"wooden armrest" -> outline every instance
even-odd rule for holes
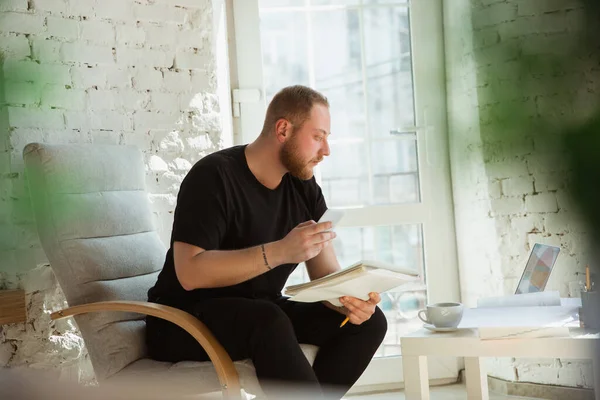
[[[205,350],[215,367],[225,398],[240,398],[240,392],[241,388],[237,371],[229,355],[207,327],[202,322],[192,315],[182,310],[172,307],[155,303],[134,301],[108,301],[85,304],[71,307],[52,313],[50,317],[54,320],[92,312],[108,311],[131,312],[148,315],[169,321],[179,326],[192,335]]]
[[[24,290],[0,290],[0,325],[26,322],[26,317],[25,294]]]

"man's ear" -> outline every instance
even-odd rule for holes
[[[278,140],[281,143],[285,142],[289,136],[291,132],[291,127],[292,127],[291,123],[287,120],[283,118],[281,118],[276,122],[275,127],[275,133]]]

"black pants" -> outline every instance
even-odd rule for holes
[[[233,360],[251,359],[264,392],[271,399],[297,398],[320,397],[331,399],[341,398],[360,376],[369,363],[383,339],[387,329],[387,323],[383,312],[378,308],[369,320],[360,325],[347,324],[340,328],[344,315],[328,308],[321,303],[300,303],[289,301],[285,298],[270,300],[239,298],[217,298],[202,301],[184,310],[200,319],[212,332]],[[187,360],[205,361],[209,359],[202,347],[186,332],[172,323],[151,317],[147,317],[147,341],[150,357],[159,361],[177,362]],[[299,343],[318,345],[319,350],[312,368],[300,349]]]

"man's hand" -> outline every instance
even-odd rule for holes
[[[302,223],[297,226],[282,239],[276,243],[277,247],[276,251],[280,256],[281,264],[294,263],[300,263],[313,258],[319,254],[323,248],[329,245],[331,241],[336,237],[336,233],[327,230],[332,228],[332,222],[327,222],[317,223],[311,220]]]
[[[373,292],[369,294],[369,300],[365,301],[354,297],[346,296],[340,298],[340,301],[344,307],[348,310],[347,315],[351,324],[359,325],[368,320],[372,316],[375,311],[377,304],[382,300],[378,293]]]

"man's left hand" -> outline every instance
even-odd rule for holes
[[[378,293],[373,292],[369,294],[369,300],[365,301],[354,297],[346,296],[340,298],[340,301],[344,307],[348,310],[347,315],[349,318],[349,322],[356,325],[359,325],[368,320],[372,316],[375,311],[377,304],[382,300]]]

